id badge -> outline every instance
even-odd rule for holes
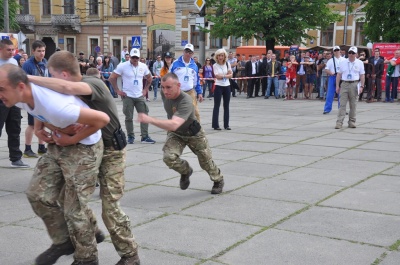
[[[224,83],[226,80],[226,78],[224,76],[223,79]]]
[[[189,80],[189,76],[184,76],[184,82],[188,82]]]
[[[348,80],[352,80],[352,74],[348,74],[347,77]]]
[[[138,80],[134,80],[134,83],[133,81],[134,86],[137,86],[138,84]]]

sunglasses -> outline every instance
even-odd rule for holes
[[[352,51],[348,52],[348,54],[350,54],[354,55],[356,53]]]
[[[134,56],[136,57],[130,57],[130,59],[134,59],[138,60],[140,58],[138,57]]]
[[[189,50],[185,50],[185,53],[189,54],[193,54],[193,52]]]
[[[341,51],[339,49],[335,49],[334,52],[339,51]]]

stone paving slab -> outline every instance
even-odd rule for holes
[[[194,258],[210,258],[234,244],[239,240],[243,240],[248,236],[260,229],[259,227],[216,220],[191,217],[187,216],[171,215],[166,217],[141,226],[135,229],[135,234],[141,239],[140,244],[145,247],[150,248],[155,248],[164,251],[168,251],[178,253],[182,255]]]
[[[261,226],[269,226],[278,221],[288,216],[294,212],[298,211],[306,207],[306,204],[267,200],[268,199],[262,200],[256,198],[228,195],[223,197],[220,196],[199,205],[194,206],[182,211],[182,214],[186,214],[208,218],[228,221]],[[210,207],[216,210],[213,212],[209,211]],[[254,207],[257,211],[253,211]]]
[[[380,213],[398,215],[400,215],[400,206],[398,202],[400,199],[400,193],[396,192],[388,192],[377,190],[370,190],[362,189],[350,188],[323,202],[319,205],[334,207],[350,209]]]
[[[396,216],[386,215],[341,209],[337,209],[325,207],[314,207],[288,220],[283,223],[276,226],[275,228],[308,234],[351,241],[376,245],[384,247],[388,247],[395,243],[400,237],[400,232],[397,228],[400,221],[400,216]]]
[[[250,158],[244,159],[241,161],[256,162],[263,163],[273,165],[281,165],[299,167],[305,166],[309,164],[317,161],[321,159],[320,157],[299,156],[297,155],[277,154],[271,153],[267,153],[265,154],[261,154]]]
[[[367,150],[355,148],[342,153],[338,154],[334,156],[335,158],[348,159],[361,160],[370,161],[374,161],[391,162],[396,163],[400,162],[400,153],[396,152],[389,151],[373,150]]]
[[[232,194],[253,197],[263,198],[286,201],[302,203],[313,204],[333,194],[342,188],[337,186],[325,185],[313,183],[308,183],[296,181],[283,180],[271,179],[266,179],[256,183],[256,185],[248,186],[238,190],[232,192]]]
[[[383,174],[387,174],[392,175],[400,176],[400,166],[396,166],[383,172]]]
[[[320,146],[307,145],[301,144],[297,144],[299,145],[293,145],[285,147],[272,151],[271,153],[285,154],[292,155],[312,156],[319,157],[326,157],[333,156],[340,153],[345,151],[347,149],[343,148],[334,147]]]
[[[395,192],[399,193],[400,191],[399,189],[400,185],[400,178],[396,176],[378,175],[371,178],[369,179],[364,182],[359,184],[356,188],[359,189],[377,190],[384,191]]]
[[[219,166],[219,167],[224,174],[242,176],[254,177],[265,178],[271,177],[275,175],[280,174],[284,172],[290,171],[294,169],[294,167],[287,166],[281,165],[270,165],[262,164],[263,160],[260,158],[254,162],[250,162],[240,161],[229,163]]]
[[[326,137],[330,136],[328,135],[325,136],[311,139],[303,141],[301,144],[309,145],[313,145],[326,147],[328,146],[333,147],[352,148],[356,146],[362,145],[366,141],[356,140],[348,140],[344,139],[338,140],[334,140]]]
[[[316,236],[285,231],[281,231],[274,229],[269,229],[231,250],[217,259],[228,264],[235,265],[240,265],[245,264],[249,265],[272,264],[280,265],[287,264],[305,265],[316,264],[333,265],[342,264],[363,265],[372,263],[385,249],[371,246],[358,244],[345,241]]]
[[[240,142],[236,142],[225,144],[226,145],[219,146],[219,148],[224,149],[235,150],[236,153],[236,150],[250,151],[259,152],[269,152],[283,147],[287,145],[288,144],[271,143],[267,143],[252,141],[238,141]]]
[[[275,178],[280,179],[301,181],[315,183],[330,185],[334,185],[344,187],[350,186],[368,177],[370,175],[359,171],[351,172],[341,171],[333,169],[323,169],[306,167],[302,167],[280,175]]]

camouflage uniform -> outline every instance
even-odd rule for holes
[[[130,257],[137,254],[137,245],[131,231],[129,216],[124,213],[120,207],[119,200],[122,198],[125,184],[124,174],[126,157],[126,149],[120,150],[116,150],[112,147],[104,147],[103,160],[100,167],[99,179],[100,185],[100,194],[102,201],[102,216],[104,223],[109,231],[112,242],[116,250],[121,257]]]
[[[35,213],[44,221],[48,232],[52,240],[55,245],[61,244],[67,242],[70,238],[75,247],[74,259],[83,261],[97,260],[97,251],[95,235],[96,225],[96,219],[91,209],[87,207],[90,197],[95,189],[95,184],[98,173],[103,151],[103,143],[101,140],[93,145],[87,145],[79,144],[63,147],[52,144],[48,144],[48,152],[40,158],[36,166],[33,177],[26,192],[29,201]]]
[[[103,159],[100,166],[99,171],[100,194],[102,201],[102,218],[107,229],[109,231],[112,242],[116,250],[121,257],[131,257],[138,253],[138,247],[131,231],[129,216],[122,211],[119,201],[123,195],[125,183],[125,179],[124,174],[126,158],[126,150],[115,150],[112,144],[113,132],[121,126],[119,121],[117,108],[113,98],[101,80],[93,77],[85,77],[81,80],[88,84],[92,90],[91,96],[82,96],[83,99],[91,108],[105,112],[110,118],[110,122],[102,130],[102,136],[104,144],[104,148]],[[144,107],[148,107],[144,103]]]
[[[181,174],[188,174],[191,170],[188,162],[180,158],[180,157],[184,149],[187,145],[198,158],[199,163],[202,169],[206,171],[209,175],[211,180],[215,182],[222,181],[223,177],[219,169],[214,162],[212,158],[212,153],[203,129],[194,136],[185,136],[172,132],[168,132],[166,142],[163,148],[164,155],[163,156],[163,160],[168,167],[176,171]]]

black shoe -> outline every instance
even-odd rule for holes
[[[214,128],[214,130],[221,130],[221,128],[217,127],[218,128]]]
[[[189,186],[190,185],[190,181],[189,179],[193,172],[193,170],[191,167],[190,170],[188,174],[181,174],[180,183],[180,187],[182,190],[186,190]]]
[[[268,99],[269,97],[270,96],[265,96],[264,99]]]
[[[220,194],[222,192],[224,185],[224,181],[222,178],[222,180],[218,182],[214,182],[214,184],[211,191],[211,194]]]
[[[122,257],[118,263],[115,265],[140,265],[140,260],[138,254],[135,255],[131,257]]]
[[[225,130],[231,130],[231,128],[230,127],[226,127]]]
[[[44,155],[43,154],[47,153],[47,148],[41,148],[43,149],[38,149],[38,152],[36,152],[40,155]]]
[[[279,95],[278,97],[274,97],[277,99],[279,99]]]
[[[236,95],[231,96],[234,97],[236,97]]]
[[[70,239],[66,242],[61,244],[56,245],[52,244],[49,249],[48,249],[37,257],[35,261],[35,265],[48,265],[55,264],[58,259],[62,256],[65,255],[69,255],[74,253],[75,249]]]
[[[324,111],[323,114],[329,114],[329,112]]]

